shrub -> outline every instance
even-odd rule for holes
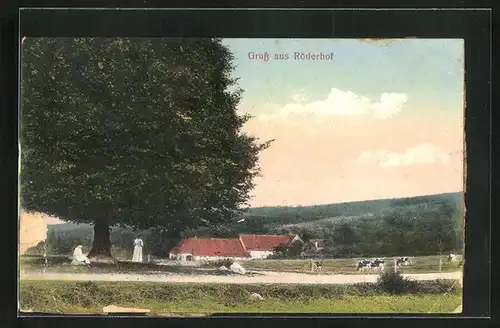
[[[416,281],[406,278],[399,272],[389,271],[391,272],[385,272],[381,274],[376,284],[377,287],[380,291],[391,294],[440,294],[447,293],[458,294],[461,290],[460,284],[455,280],[448,279],[450,280],[441,279],[425,281]]]
[[[403,277],[401,273],[392,271],[382,272],[377,281],[377,285],[380,290],[387,293],[394,294],[413,293],[418,292],[419,287],[418,282]]]
[[[450,280],[444,279],[436,279],[438,280],[426,281],[422,281],[418,282],[418,292],[424,294],[441,294],[446,293],[457,294],[461,292],[461,287],[458,281],[449,279]]]
[[[229,268],[234,262],[235,261],[229,258],[226,258],[221,260],[215,261],[211,261],[207,262],[207,266],[212,267],[218,267],[216,268],[223,266],[227,268]]]

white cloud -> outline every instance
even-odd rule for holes
[[[446,164],[450,163],[451,159],[450,155],[442,150],[433,145],[428,143],[424,143],[415,147],[406,149],[407,150],[402,153],[391,152],[386,150],[366,151],[362,153],[358,159],[361,162],[369,162],[376,163],[380,166],[385,167],[406,166],[424,164]]]
[[[407,93],[385,93],[381,94],[380,99],[375,102],[368,98],[350,91],[344,91],[334,88],[332,88],[327,98],[323,100],[307,102],[303,94],[294,95],[293,102],[282,106],[267,104],[266,106],[270,108],[275,107],[274,111],[261,116],[261,118],[266,120],[280,118],[287,118],[291,116],[303,115],[326,116],[369,116],[379,118],[389,118],[400,112],[408,99]]]
[[[302,104],[307,103],[308,99],[308,97],[304,90],[300,90],[292,96],[292,99],[294,103],[298,103]]]

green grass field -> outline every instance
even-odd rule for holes
[[[160,315],[167,313],[203,313],[207,314],[224,312],[269,313],[450,313],[461,304],[461,292],[458,288],[445,291],[438,281],[425,284],[436,284],[439,288],[428,288],[428,292],[398,295],[392,295],[380,292],[374,284],[363,284],[350,286],[324,285],[305,286],[267,285],[183,284],[132,282],[79,282],[57,281],[20,281],[20,300],[21,308],[40,312],[63,313],[102,313],[103,306],[114,305],[128,307],[150,308],[153,313]],[[263,296],[264,301],[250,301],[248,295],[256,292]]]
[[[38,257],[21,257],[20,264],[24,270],[65,273],[132,273],[155,274],[164,272],[190,274],[214,274],[214,270],[212,272],[191,267],[158,265],[145,263],[119,262],[116,264],[94,264],[90,267],[84,266],[72,266],[66,257],[53,257],[49,258],[49,263],[46,267],[42,258]],[[295,260],[267,260],[253,260],[240,262],[249,271],[270,271],[311,273],[310,261],[305,259]],[[358,259],[324,259],[321,274],[366,274],[366,271],[361,272],[356,270],[354,266]],[[424,257],[415,257],[411,266],[403,267],[399,267],[399,271],[403,273],[426,273],[439,272],[439,256],[428,256]],[[449,262],[443,259],[441,272],[449,272],[462,270],[459,261]],[[386,267],[393,267],[392,259],[387,258],[386,263]]]
[[[269,260],[252,260],[244,262],[245,268],[251,270],[263,270],[289,272],[311,272],[310,260]],[[354,258],[352,259],[324,259],[321,274],[366,274],[366,272],[358,272],[354,266],[359,259]],[[424,256],[412,258],[413,263],[409,266],[402,266],[397,270],[403,273],[424,273],[439,272],[439,260],[440,256]],[[445,259],[442,262],[441,272],[449,272],[462,270],[459,261],[450,262]],[[386,267],[393,267],[392,258],[386,258]]]
[[[31,272],[48,274],[52,273],[63,274],[136,274],[145,275],[168,274],[193,275],[230,275],[234,273],[226,271],[221,271],[214,268],[210,269],[182,266],[172,266],[143,263],[123,262],[117,262],[116,264],[106,263],[93,263],[89,266],[85,265],[78,266],[72,265],[68,262],[61,263],[53,262],[46,265],[39,259],[25,259],[20,260],[20,269],[22,273]],[[247,271],[248,276],[254,276],[260,274],[251,271]]]
[[[101,273],[146,274],[171,273],[188,274],[201,274],[205,271],[190,267],[176,266],[167,266],[144,263],[122,262],[117,262],[116,264],[106,263],[93,263],[89,266],[84,265],[80,266],[75,266],[70,264],[70,261],[65,258],[56,259],[51,261],[50,259],[46,266],[41,258],[21,258],[20,263],[21,270],[34,272],[59,273],[93,273],[97,274]]]

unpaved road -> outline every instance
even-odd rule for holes
[[[82,281],[133,281],[156,282],[185,283],[214,283],[237,284],[350,284],[376,282],[378,275],[374,274],[360,275],[318,275],[283,272],[257,272],[260,274],[253,276],[246,276],[232,275],[228,276],[210,275],[197,275],[163,274],[148,275],[140,274],[115,274],[111,273],[99,274],[91,274],[85,273],[81,274],[67,273],[44,273],[26,272],[21,278],[21,280],[59,280]],[[458,280],[462,285],[462,272],[447,272],[445,273],[409,274],[404,274],[403,276],[416,280],[454,279]]]

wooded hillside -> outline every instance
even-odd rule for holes
[[[288,207],[271,207],[251,208],[242,217],[235,219],[233,224],[213,226],[194,230],[186,230],[181,234],[185,237],[194,236],[229,237],[244,233],[268,234],[275,233],[298,233],[303,239],[320,238],[325,240],[325,248],[323,252],[332,257],[364,256],[419,255],[426,255],[450,252],[461,252],[463,248],[463,226],[462,193],[443,194],[406,198],[365,201],[310,206]],[[83,224],[49,225],[47,242],[53,253],[68,254],[77,243],[91,245],[93,229],[91,225]],[[160,234],[151,229],[135,233],[132,229],[114,227],[111,233],[112,244],[119,248],[132,249],[132,242],[136,234],[140,233],[146,244],[145,252],[161,255],[169,251],[162,246],[167,244]]]

